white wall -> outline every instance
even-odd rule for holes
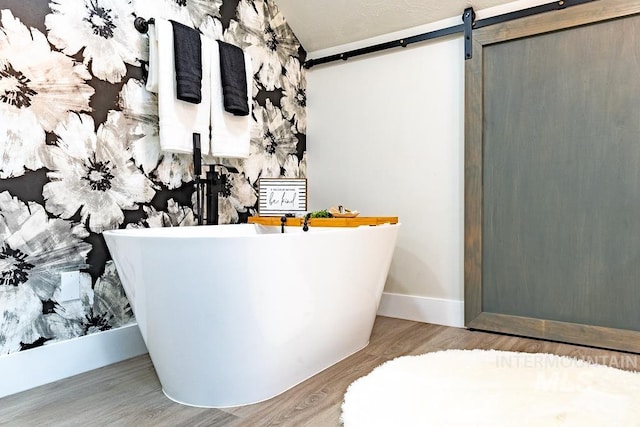
[[[461,34],[313,67],[307,74],[308,126],[307,139],[309,206],[312,211],[338,204],[361,211],[363,215],[397,215],[403,223],[386,287],[382,306],[383,314],[457,326],[463,326],[464,157],[464,53],[463,38]],[[311,59],[460,23],[460,17],[431,25],[332,49],[309,53]],[[527,0],[477,12],[477,20],[547,2]]]
[[[458,36],[404,48],[385,51],[377,54],[312,68],[307,75],[308,122],[307,147],[310,209],[315,210],[339,204],[372,216],[398,215],[402,225],[385,292],[461,301],[463,297],[462,253],[463,201],[463,113],[464,82],[463,39]]]

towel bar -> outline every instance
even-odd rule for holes
[[[149,24],[154,24],[155,21],[154,18],[149,18],[151,19],[147,20],[141,17],[136,17],[134,21],[134,28],[141,33],[146,33],[148,30]]]

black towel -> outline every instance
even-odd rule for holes
[[[199,32],[189,27],[175,21],[171,20],[173,28],[174,51],[175,65],[176,87],[177,99],[196,104],[201,103],[202,62],[201,41]]]
[[[221,81],[223,93],[223,99],[224,107],[226,111],[237,116],[247,116],[249,112],[246,71],[243,51],[238,47],[218,40],[219,49],[221,76]]]

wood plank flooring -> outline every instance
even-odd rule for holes
[[[386,361],[402,355],[412,355],[448,349],[494,349],[515,351],[552,353],[595,361],[605,364],[609,361],[617,362],[621,368],[640,369],[640,355],[605,350],[435,325],[384,317],[377,317],[370,344],[364,349],[279,396],[262,403],[224,410],[193,408],[175,403],[164,396],[149,357],[145,355],[0,399],[0,425],[5,426],[259,426],[331,427],[339,426],[340,408],[344,394],[349,384]]]

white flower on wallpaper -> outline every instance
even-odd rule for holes
[[[266,99],[265,108],[254,102],[253,113],[257,122],[252,126],[249,158],[245,160],[242,169],[251,183],[253,184],[261,177],[279,177],[283,166],[289,155],[296,155],[297,138],[291,132],[291,125],[284,117],[281,110],[273,105],[270,99]]]
[[[257,192],[249,182],[244,173],[228,173],[225,188],[219,196],[218,200],[219,206],[219,224],[230,224],[239,222],[239,212],[246,212],[256,204],[257,200]]]
[[[171,19],[184,24],[195,28],[199,28],[209,15],[215,17],[220,17],[220,10],[223,0],[134,0],[135,14],[146,19],[155,18]]]
[[[168,153],[165,152],[160,154],[162,159],[155,169],[149,176],[156,182],[162,183],[166,187],[171,190],[176,189],[193,180],[193,156],[190,154]]]
[[[188,154],[166,153],[161,151],[159,136],[159,129],[157,99],[157,95],[146,90],[143,82],[135,79],[129,79],[120,92],[118,105],[121,109],[122,113],[127,120],[128,135],[134,160],[142,169],[146,175],[170,189],[175,189],[193,180],[193,163],[192,156]]]
[[[282,78],[283,85],[283,96],[281,99],[281,104],[284,117],[293,122],[295,131],[299,133],[306,133],[306,79],[305,72],[298,59],[291,57],[285,66]]]
[[[108,261],[105,265],[105,271],[97,280],[95,286],[91,287],[91,277],[86,273],[81,273],[80,286],[80,299],[61,302],[54,298],[55,302],[50,312],[37,319],[36,323],[39,334],[44,337],[52,337],[47,341],[54,342],[107,330],[125,325],[134,320],[133,313],[116,272],[115,267],[112,261]]]
[[[89,316],[85,315],[84,330],[85,333],[90,333],[97,330],[104,330],[114,328],[128,324],[135,320],[134,315],[119,278],[113,261],[108,261],[105,265],[104,273],[98,279],[93,290],[93,304],[91,308],[88,312]]]
[[[303,163],[296,155],[290,154],[287,158],[283,166],[283,176],[289,178],[306,178],[306,159]]]
[[[146,90],[144,82],[131,78],[123,86],[119,94],[118,101],[118,106],[124,117],[131,122],[129,128],[129,132],[132,136],[140,138],[148,138],[157,137],[159,129],[158,112],[157,95]],[[154,164],[148,164],[148,162],[142,162],[142,166],[147,170],[153,170],[157,164],[157,156]]]
[[[249,52],[254,62],[254,70],[257,74],[260,82],[266,90],[273,90],[281,87],[281,79],[282,69],[288,61],[291,56],[297,56],[300,45],[295,36],[274,3],[261,0],[241,0],[238,5],[236,14],[237,20],[231,20],[225,39]]]
[[[28,28],[12,15],[11,10],[1,10],[0,21],[0,115],[2,121],[0,128],[0,178],[5,178],[23,175],[27,169],[34,170],[43,166],[38,147],[45,145],[45,132],[53,130],[66,116],[69,111],[92,111],[88,103],[95,90],[85,82],[92,77],[84,66],[63,54],[52,50],[44,35],[37,30]]]
[[[47,338],[47,342],[55,342],[69,339],[84,335],[85,323],[89,322],[87,315],[91,313],[94,293],[91,287],[91,278],[89,274],[80,272],[79,289],[80,298],[68,301],[59,301],[58,295],[54,295],[54,302],[46,314],[36,320],[36,326],[41,337]]]
[[[90,234],[81,225],[57,218],[49,218],[44,208],[35,202],[23,202],[6,191],[0,194],[0,300],[2,304],[0,310],[0,354],[19,350],[22,344],[31,343],[43,335],[43,302],[54,299],[60,285],[60,272],[78,270],[87,267],[86,257],[92,246],[82,240]]]
[[[138,66],[141,49],[142,36],[134,27],[133,7],[130,0],[54,0],[49,3],[52,13],[46,16],[45,20],[49,41],[55,46],[69,56],[74,55],[81,51],[86,65],[90,65],[91,72],[97,78],[113,83],[120,82],[127,72],[126,64]]]
[[[222,23],[218,17],[208,16],[202,23],[199,28],[199,31],[204,35],[214,40],[224,40],[224,31]]]
[[[89,229],[98,234],[105,230],[117,228],[124,220],[123,210],[137,209],[139,203],[147,203],[153,198],[155,191],[151,182],[135,166],[126,147],[127,135],[126,119],[121,112],[110,111],[106,121],[94,132],[93,118],[89,116],[70,114],[67,121],[56,128],[55,132],[58,137],[56,145],[47,146],[45,161],[47,168],[51,170],[47,175],[51,181],[44,186],[43,191],[46,209],[53,214],[65,218],[69,218],[79,211],[82,223],[88,222]]]
[[[0,301],[2,301],[2,305],[0,305],[0,356],[21,350],[24,344],[31,343],[37,340],[40,336],[36,328],[36,321],[41,316],[42,310],[42,303],[33,291],[27,288],[20,288],[9,286],[0,286]]]
[[[303,178],[308,176],[307,175],[307,152],[305,151],[301,160],[300,159],[299,168],[299,177]]]
[[[19,129],[14,122],[4,119],[0,121],[0,178],[8,178],[21,176],[28,170],[37,170],[43,166],[39,150],[44,144],[45,137],[43,129],[35,123],[30,127],[25,129]],[[3,80],[0,77],[0,86]]]
[[[192,226],[197,224],[194,212],[189,206],[182,206],[172,198],[167,200],[167,206],[166,210],[158,210],[152,206],[144,206],[143,209],[146,215],[146,218],[137,223],[128,224],[126,228],[145,228],[164,227],[187,226]]]

